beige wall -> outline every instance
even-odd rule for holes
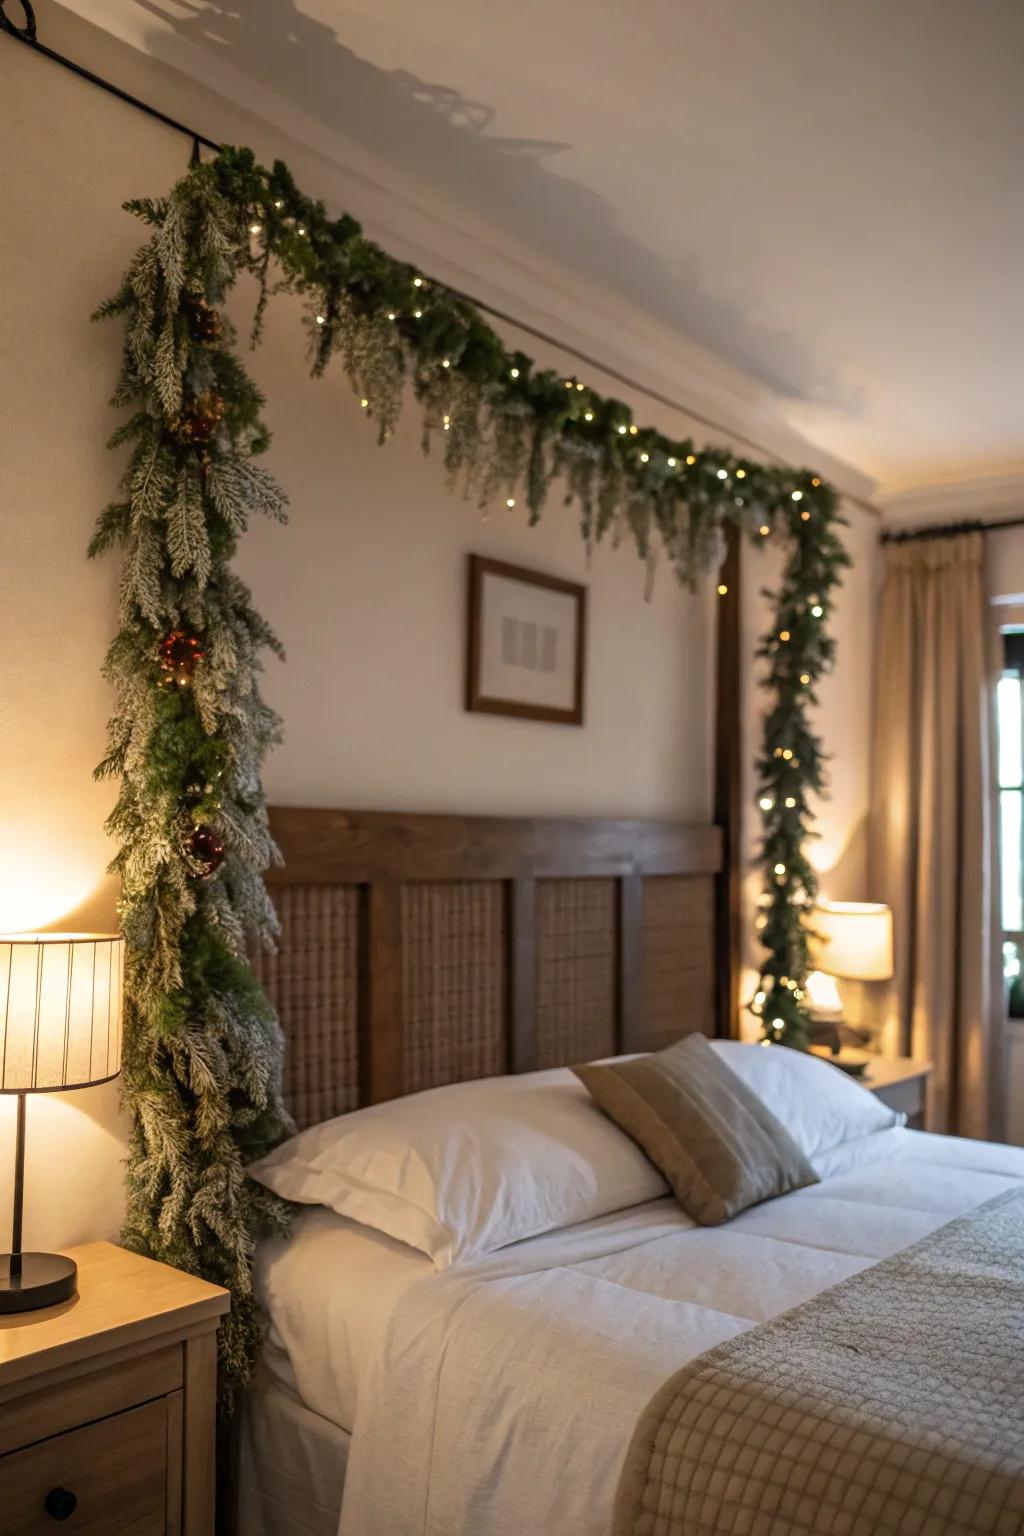
[[[588,571],[572,513],[555,497],[539,530],[504,510],[490,521],[446,491],[440,464],[420,456],[413,410],[387,450],[378,449],[339,372],[314,385],[306,376],[297,316],[283,299],[272,309],[267,342],[251,363],[268,394],[275,441],[268,462],[291,494],[292,526],[256,528],[245,544],[240,567],[289,649],[285,667],[269,660],[266,694],[285,716],[287,740],[267,764],[266,789],[277,802],[480,811],[663,815],[702,820],[708,813],[708,667],[713,597],[688,598],[663,569],[651,604],[642,602],[643,570],[630,551],[600,550]],[[115,621],[115,562],[87,563],[83,554],[96,513],[115,491],[116,463],[102,446],[117,417],[106,406],[117,364],[117,328],[89,326],[88,313],[114,287],[140,232],[117,208],[126,195],[161,192],[185,166],[183,141],[21,49],[0,48],[0,96],[6,107],[4,206],[0,229],[0,363],[6,388],[0,450],[0,599],[5,646],[0,685],[0,927],[110,926],[115,920],[102,823],[112,791],[92,781],[110,701],[98,670]],[[461,706],[465,557],[468,550],[512,558],[589,583],[591,611],[586,727],[582,730],[466,715]],[[117,1231],[124,1127],[112,1088],[30,1104],[27,1242],[36,1245],[66,1243]],[[825,695],[826,729],[837,755],[834,801],[824,810],[825,848],[843,874],[834,894],[861,895],[859,839],[866,789],[866,693],[871,635],[868,594],[874,524],[860,516],[853,539],[862,564],[849,582],[840,625],[842,676]],[[207,102],[204,123],[269,155],[260,125]],[[8,1221],[11,1106],[0,1101],[0,1233]],[[305,185],[328,196],[335,190],[321,163],[283,144]],[[686,419],[637,399],[631,403],[669,431],[686,432]],[[755,740],[758,703],[750,697],[746,746]]]

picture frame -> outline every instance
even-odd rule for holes
[[[583,725],[587,618],[587,587],[559,577],[472,553],[469,557],[466,710],[530,720],[579,726]]]

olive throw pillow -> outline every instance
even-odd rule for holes
[[[698,1033],[656,1054],[631,1059],[582,1065],[572,1068],[600,1108],[637,1143],[668,1180],[685,1212],[702,1225],[718,1225],[753,1205],[819,1181],[814,1168],[786,1129]]]

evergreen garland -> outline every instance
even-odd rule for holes
[[[234,1307],[221,1341],[224,1390],[247,1377],[259,1343],[249,1264],[257,1236],[285,1219],[281,1202],[244,1177],[244,1166],[289,1129],[279,1098],[281,1034],[244,960],[246,941],[272,942],[276,924],[261,878],[272,857],[259,765],[279,726],[256,687],[262,649],[280,649],[229,563],[251,515],[283,517],[284,495],[252,459],[268,446],[260,396],[238,362],[231,327],[217,308],[242,270],[256,275],[255,341],[270,292],[283,287],[304,296],[312,369],[319,375],[336,351],[382,443],[393,432],[408,382],[422,408],[424,449],[440,437],[449,479],[484,504],[523,497],[534,524],[557,477],[578,509],[585,545],[629,536],[651,572],[659,549],[690,588],[720,559],[727,529],[782,541],[787,554],[770,629],[759,646],[771,699],[758,766],[766,889],[758,924],[765,955],[754,1008],[768,1040],[806,1045],[807,915],[817,890],[807,855],[811,795],[823,789],[823,748],[808,719],[817,683],[835,657],[827,625],[845,556],[836,492],[811,472],[763,464],[636,425],[626,405],[508,350],[472,303],[375,246],[351,217],[334,218],[298,191],[286,167],[261,168],[248,150],[225,149],[212,163],[195,165],[166,199],[125,204],[152,229],[116,297],[98,313],[123,318],[126,342],[115,404],[133,411],[111,442],[133,444],[120,499],[102,513],[90,552],[122,548],[121,627],[106,662],[117,696],[108,754],[98,771],[122,780],[109,828],[117,840],[127,958],[124,1093],[134,1121],[126,1240],[135,1247],[231,1287]]]
[[[165,201],[127,204],[154,232],[135,257],[119,293],[98,314],[123,318],[125,341],[115,404],[133,410],[110,444],[132,444],[119,500],[102,512],[89,552],[95,555],[116,542],[122,548],[121,627],[109,650],[105,671],[117,695],[106,756],[96,773],[120,778],[120,794],[107,826],[120,848],[111,868],[121,878],[121,920],[126,939],[123,1092],[133,1119],[125,1240],[128,1246],[231,1288],[232,1310],[220,1332],[223,1393],[246,1378],[258,1346],[259,1330],[250,1276],[253,1247],[259,1233],[284,1222],[286,1206],[245,1174],[245,1164],[278,1142],[289,1128],[279,1097],[281,1042],[276,1019],[243,957],[249,935],[272,941],[276,921],[261,877],[273,856],[260,781],[261,760],[280,727],[256,688],[261,648],[281,649],[229,564],[250,515],[283,516],[283,495],[253,458],[269,441],[260,419],[261,398],[236,361],[229,323],[213,309],[237,273],[236,249],[245,227],[208,170],[190,174]]]

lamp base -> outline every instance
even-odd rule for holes
[[[74,1261],[62,1255],[43,1253],[22,1253],[20,1274],[11,1275],[11,1254],[0,1255],[0,1315],[38,1310],[72,1299],[77,1293],[77,1267]]]

